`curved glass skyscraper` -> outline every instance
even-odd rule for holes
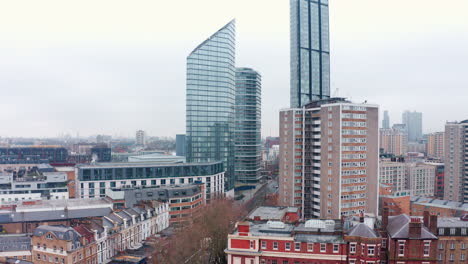
[[[226,172],[226,189],[230,191],[234,186],[234,119],[235,95],[235,21],[233,20],[223,27],[202,43],[187,57],[186,120],[187,162],[200,162],[223,161]],[[207,190],[210,190],[210,183],[207,183]]]
[[[259,73],[249,68],[236,68],[236,97],[235,140],[235,173],[237,182],[247,184],[255,184],[260,179],[261,159],[261,77]]]
[[[329,19],[328,0],[290,0],[290,38],[291,42],[290,51],[290,62],[291,108],[302,107],[310,101],[325,99],[330,98],[330,74],[329,41]]]

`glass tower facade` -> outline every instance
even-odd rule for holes
[[[241,184],[255,184],[260,179],[261,157],[261,77],[259,73],[249,68],[236,68],[236,81],[235,132],[235,169],[236,181]]]
[[[235,180],[234,167],[235,152],[234,154],[234,142],[235,88],[235,21],[233,20],[216,32],[208,39],[199,45],[187,58],[186,117],[187,162],[205,162],[222,161],[226,170],[225,189],[229,190],[233,188]]]
[[[290,50],[290,75],[291,94],[290,96],[292,108],[302,107],[310,101],[325,99],[330,98],[330,70],[329,37],[329,15],[328,0],[290,0],[290,39],[291,43]]]

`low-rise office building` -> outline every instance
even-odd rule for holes
[[[205,203],[205,199],[204,184],[186,184],[188,185],[176,186],[170,186],[151,188],[121,189],[109,190],[107,192],[107,196],[114,201],[115,207],[132,207],[141,202],[148,201],[157,201],[170,204],[169,221],[171,225],[183,225],[191,222]]]
[[[208,163],[189,163],[175,164],[141,163],[101,163],[86,165],[77,165],[76,170],[77,180],[76,184],[77,188],[77,195],[82,198],[106,197],[106,190],[114,189],[142,187],[140,188],[174,185],[192,184],[198,182],[205,184],[205,199],[208,201],[213,198],[224,196],[224,188],[225,174],[222,162],[212,162]]]
[[[24,175],[21,177],[14,176],[14,172],[0,172],[0,205],[4,204],[13,203],[26,200],[44,200],[65,199],[69,198],[68,186],[67,185],[68,181],[66,173],[58,172],[50,172],[38,173],[31,175]]]

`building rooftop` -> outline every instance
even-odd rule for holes
[[[446,200],[441,200],[437,199],[418,196],[412,196],[410,200],[413,203],[425,205],[429,206],[433,206],[458,210],[467,211],[468,213],[468,203],[464,203]]]
[[[58,200],[48,200],[36,201],[37,203],[28,205],[28,204],[17,205],[16,210],[10,211],[6,211],[0,212],[0,223],[28,222],[47,221],[93,217],[99,217],[107,215],[112,211],[113,205],[111,202],[101,198],[97,198],[95,199],[80,199]]]
[[[200,166],[213,165],[222,163],[221,161],[219,162],[215,162],[193,163],[175,163],[163,164],[159,162],[112,162],[106,163],[84,164],[80,164],[76,166],[77,168],[81,169],[85,169],[108,168],[123,168],[132,167],[130,168],[139,167],[173,167],[194,166]]]
[[[41,236],[45,234],[50,232],[54,234],[56,238],[60,240],[73,241],[77,241],[81,236],[78,232],[71,227],[62,225],[43,225],[36,227],[36,228],[33,233],[33,236]]]
[[[371,238],[375,238],[380,237],[375,231],[366,224],[364,223],[360,223],[351,228],[351,229],[348,233],[349,236],[355,236]]]
[[[299,209],[296,207],[284,207],[266,206],[262,206],[255,209],[248,215],[247,219],[253,220],[258,217],[261,220],[276,220],[281,221],[287,212],[298,213]]]
[[[437,227],[455,227],[468,228],[468,222],[456,217],[439,217],[437,223]]]
[[[22,251],[30,251],[31,249],[31,239],[29,235],[25,234],[19,234],[17,235],[0,235],[0,252]]]
[[[63,210],[65,209],[70,210],[79,209],[102,208],[112,208],[113,206],[112,202],[104,198],[91,198],[87,199],[70,199],[48,200],[41,200],[33,202],[26,202],[19,204],[16,208],[16,212],[25,212],[42,211]]]
[[[409,225],[411,221],[411,219],[408,215],[404,214],[400,214],[402,215],[394,216],[389,216],[387,228],[388,234],[389,232],[390,237],[395,238],[409,238]],[[422,239],[437,239],[437,236],[430,232],[427,228],[427,227],[422,224],[421,225],[421,233],[419,238]]]

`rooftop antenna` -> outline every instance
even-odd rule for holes
[[[333,94],[333,97],[338,97],[339,89],[340,88],[336,88]]]

